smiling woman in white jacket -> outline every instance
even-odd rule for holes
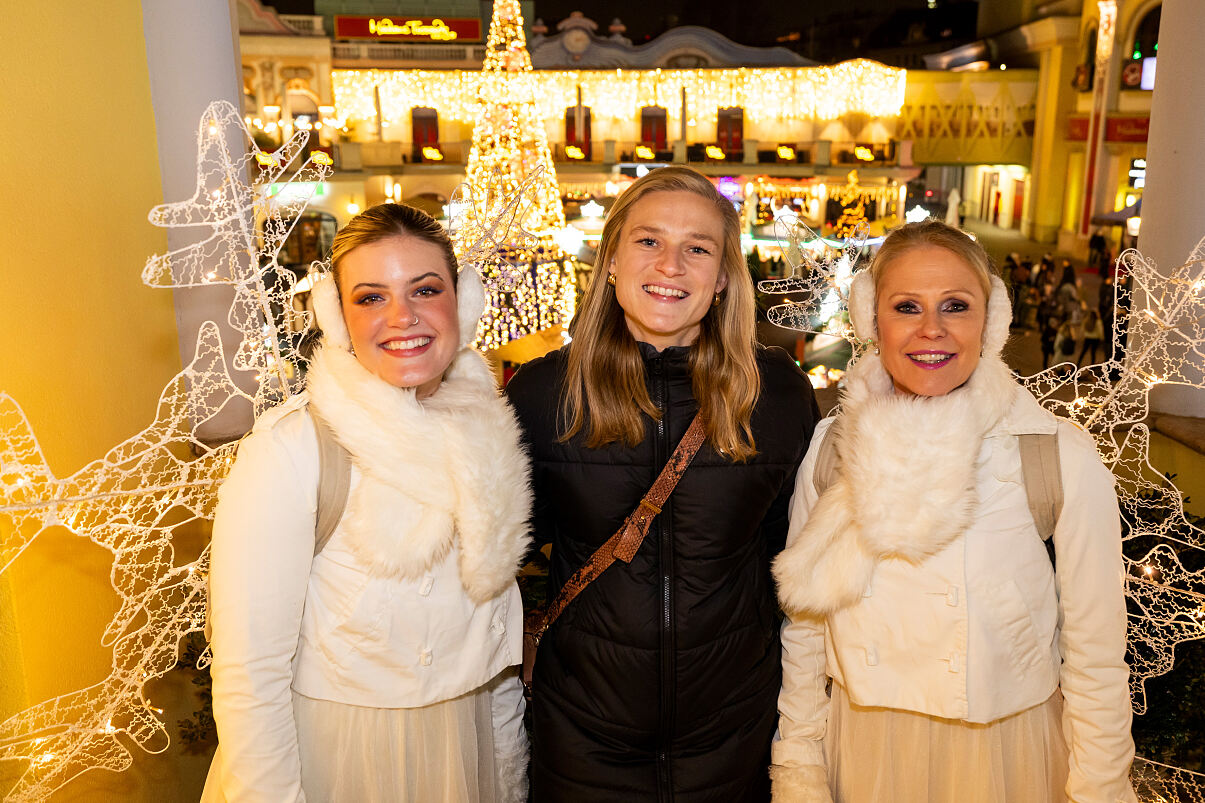
[[[1127,774],[1132,757],[1119,514],[1111,475],[1099,460],[1091,437],[1040,407],[999,358],[1011,318],[1007,293],[978,244],[941,222],[903,226],[888,236],[872,268],[857,275],[850,293],[850,316],[860,337],[875,340],[875,348],[849,369],[838,416],[821,423],[798,475],[787,546],[773,565],[783,609],[783,682],[771,770],[775,801],[837,801],[841,803],[1029,803],[1134,801]],[[1056,560],[1053,567],[1028,508],[1018,437],[1056,432],[1064,498],[1053,537]]]
[[[514,666],[521,661],[522,608],[514,575],[527,543],[528,469],[514,420],[481,356],[468,348],[484,303],[480,281],[471,265],[458,272],[448,237],[434,219],[409,207],[386,203],[356,216],[335,238],[332,276],[317,282],[313,294],[324,341],[312,361],[306,392],[260,417],[220,492],[212,545],[213,695],[219,745],[202,800],[255,801],[524,801],[527,746],[522,724],[523,694]],[[345,509],[328,542],[314,555],[319,476],[318,426],[327,426],[350,458],[350,488]]]

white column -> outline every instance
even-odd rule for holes
[[[197,131],[202,113],[211,101],[228,100],[242,113],[241,71],[235,2],[196,2],[192,0],[142,0],[143,26],[156,126],[164,202],[184,201],[192,196],[196,187]],[[198,332],[204,321],[215,321],[221,330],[228,366],[242,336],[226,322],[234,291],[224,285],[174,291],[179,347],[182,364],[188,365],[193,357]],[[202,438],[215,441],[238,438],[250,428],[253,413],[249,404],[230,404],[198,430]],[[168,247],[174,250],[196,242],[210,233],[202,227],[188,230],[168,229]],[[248,372],[231,371],[232,375],[247,392],[254,392],[255,383]],[[241,138],[230,142],[232,150],[244,148]]]
[[[1205,3],[1195,0],[1167,0],[1162,4],[1156,81],[1153,95],[1147,151],[1147,172],[1138,249],[1161,269],[1170,269],[1182,264],[1205,233],[1205,198],[1200,191],[1205,185],[1205,81],[1200,80],[1205,67],[1205,50],[1201,46],[1201,31],[1205,31]],[[1205,390],[1181,386],[1157,386],[1151,395],[1154,412],[1205,418]]]

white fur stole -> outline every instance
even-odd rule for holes
[[[835,438],[838,469],[831,484],[820,497],[799,532],[790,534],[789,545],[775,560],[773,569],[782,605],[789,610],[823,616],[856,602],[870,585],[877,562],[890,557],[918,563],[942,550],[969,526],[977,505],[976,468],[983,439],[1012,404],[1017,387],[1010,371],[997,355],[985,355],[966,384],[942,397],[921,397],[896,393],[879,357],[870,353],[859,360],[847,374],[840,415],[826,437]]]
[[[531,501],[528,463],[520,445],[519,427],[510,408],[499,396],[490,370],[478,353],[464,348],[458,353],[435,394],[419,402],[414,391],[391,386],[364,368],[346,348],[327,342],[315,353],[308,376],[310,403],[331,426],[338,442],[347,449],[361,476],[340,526],[348,533],[349,547],[374,575],[415,579],[448,554],[454,540],[458,538],[460,579],[471,599],[481,603],[501,593],[511,583],[528,544],[528,518]]]

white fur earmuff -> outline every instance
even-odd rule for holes
[[[983,337],[983,356],[996,356],[1001,352],[1008,338],[1012,315],[1011,301],[1005,285],[999,277],[992,275],[990,281],[990,293]],[[856,272],[851,282],[848,300],[849,315],[856,336],[861,340],[878,340],[878,333],[875,318],[875,287],[869,268]]]
[[[328,272],[314,283],[311,293],[318,326],[322,331],[324,345],[337,347],[350,352],[352,350],[350,336],[342,313],[340,300],[333,273]]]
[[[460,348],[470,347],[476,337],[477,326],[485,308],[485,289],[477,270],[469,264],[459,270],[457,289],[457,307],[459,327]]]

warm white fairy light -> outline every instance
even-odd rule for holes
[[[493,258],[487,260],[482,271],[490,301],[478,328],[477,346],[484,351],[495,349],[512,340],[568,322],[572,316],[576,289],[574,260],[556,244],[556,236],[566,225],[558,183],[537,102],[537,93],[522,27],[523,23],[517,0],[499,0],[494,7],[481,82],[477,85],[475,125],[466,171],[467,190],[459,207],[471,207],[474,221],[495,221],[506,206],[519,197],[524,199],[515,209],[514,238],[498,242]],[[458,224],[457,230],[469,232],[478,241],[483,233]]]
[[[66,478],[52,474],[29,422],[15,400],[0,391],[0,574],[7,570],[45,529],[58,525],[114,554],[110,578],[119,607],[100,641],[114,648],[110,674],[97,684],[37,704],[0,722],[0,760],[14,763],[7,775],[17,781],[5,795],[5,803],[41,802],[81,773],[91,769],[125,770],[133,763],[129,745],[160,753],[169,740],[162,709],[144,698],[145,685],[167,673],[176,662],[180,639],[203,628],[208,550],[195,563],[177,564],[174,534],[212,516],[219,484],[231,466],[234,444],[212,447],[202,442],[193,429],[234,399],[252,404],[258,412],[297,390],[288,380],[301,360],[287,337],[278,337],[273,309],[288,308],[295,276],[277,264],[277,255],[310,193],[299,191],[287,203],[262,191],[299,158],[304,144],[302,134],[269,155],[255,146],[246,123],[229,103],[216,103],[207,109],[199,127],[196,189],[191,199],[157,206],[148,216],[151,224],[203,233],[201,238],[176,251],[151,257],[143,268],[144,283],[177,291],[220,283],[233,288],[235,299],[225,319],[242,338],[234,355],[226,355],[217,325],[202,324],[193,360],[162,392],[156,417],[148,427]],[[311,189],[330,172],[313,158],[295,172],[289,181]],[[259,384],[252,393],[244,392],[232,378],[231,369],[257,373]],[[245,151],[230,150],[237,135],[243,137]],[[246,224],[258,220],[258,232]]]
[[[623,70],[544,70],[527,72],[526,85],[535,97],[537,120],[562,119],[566,109],[577,105],[580,86],[582,104],[589,107],[596,137],[606,131],[631,124],[642,106],[658,106],[666,110],[669,129],[677,130],[681,123],[682,91],[686,92],[688,124],[692,117],[714,118],[717,108],[743,107],[746,120],[753,124],[770,124],[787,132],[801,123],[837,120],[854,113],[876,118],[898,117],[904,101],[906,71],[859,58],[831,66],[808,67]],[[376,90],[387,121],[408,119],[412,107],[435,108],[442,119],[469,124],[477,119],[479,97],[504,95],[512,85],[507,71],[487,69],[482,71],[386,70],[332,70],[332,86],[340,118],[375,128],[377,116]]]

